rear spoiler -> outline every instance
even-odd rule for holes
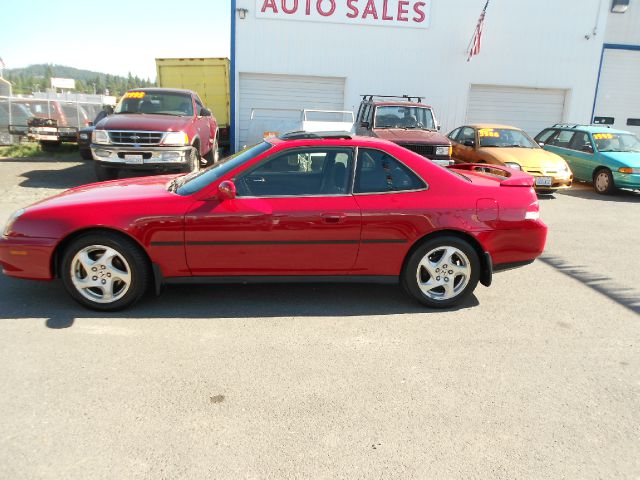
[[[524,172],[500,165],[488,164],[462,163],[464,164],[456,164],[446,167],[450,169],[470,171],[476,173],[482,174],[486,176],[491,177],[499,181],[501,186],[515,186],[534,187],[534,177]]]

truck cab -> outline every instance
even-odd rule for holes
[[[417,153],[441,165],[446,166],[453,164],[451,157],[452,149],[450,140],[439,132],[439,127],[431,107],[422,103],[422,97],[364,95],[356,117],[355,128],[356,134],[386,139]]]

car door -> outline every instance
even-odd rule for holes
[[[544,147],[545,149],[561,156],[568,164],[576,178],[580,178],[579,171],[580,166],[576,163],[575,158],[572,154],[573,152],[570,147],[575,133],[573,130],[557,130],[554,134],[549,137],[545,143]]]
[[[596,166],[594,150],[594,146],[588,133],[577,131],[574,136],[565,155],[574,174],[577,179],[591,181],[594,170]]]
[[[235,177],[237,196],[231,200],[205,202],[187,214],[185,240],[188,265],[194,275],[209,276],[229,275],[236,276],[283,275],[342,275],[348,273],[355,263],[360,241],[361,219],[360,210],[349,189],[353,171],[354,151],[350,148],[306,148],[282,150]]]

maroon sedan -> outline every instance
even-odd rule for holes
[[[77,187],[18,211],[10,218],[0,242],[0,263],[6,276],[44,280],[61,278],[69,294],[82,305],[98,310],[118,310],[133,304],[149,289],[172,283],[319,282],[369,282],[400,283],[411,296],[429,307],[447,307],[458,303],[473,292],[478,282],[488,286],[495,271],[531,263],[544,250],[547,228],[539,219],[539,208],[531,176],[508,168],[483,165],[459,165],[447,169],[426,161],[419,155],[385,140],[338,134],[294,133],[272,138],[239,153],[210,168],[189,174],[126,179]]]

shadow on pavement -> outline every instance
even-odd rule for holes
[[[590,288],[614,301],[638,315],[640,315],[640,293],[634,289],[616,285],[611,278],[589,272],[584,266],[571,265],[560,258],[549,254],[544,254],[538,259],[568,276],[579,281]]]
[[[96,182],[93,168],[88,164],[81,164],[62,169],[57,169],[35,170],[25,172],[20,176],[25,179],[19,184],[21,187],[32,188],[66,189],[89,183]]]
[[[555,194],[560,195],[590,200],[596,200],[606,202],[629,203],[640,203],[640,192],[625,190],[618,190],[610,195],[603,195],[596,193],[590,185],[586,184],[575,184],[572,188],[560,191]]]
[[[123,312],[104,313],[88,310],[77,304],[70,298],[59,281],[47,282],[24,281],[0,275],[0,303],[4,304],[0,312],[0,319],[45,318],[47,328],[60,329],[71,327],[77,318],[129,318],[133,319],[166,318],[206,318],[210,319],[227,318],[241,319],[267,317],[342,317],[436,312],[461,310],[479,305],[477,298],[473,295],[460,306],[443,310],[432,310],[420,305],[409,297],[397,285],[345,284],[328,285],[324,284],[214,285],[168,286],[159,297],[150,294],[137,304]]]

